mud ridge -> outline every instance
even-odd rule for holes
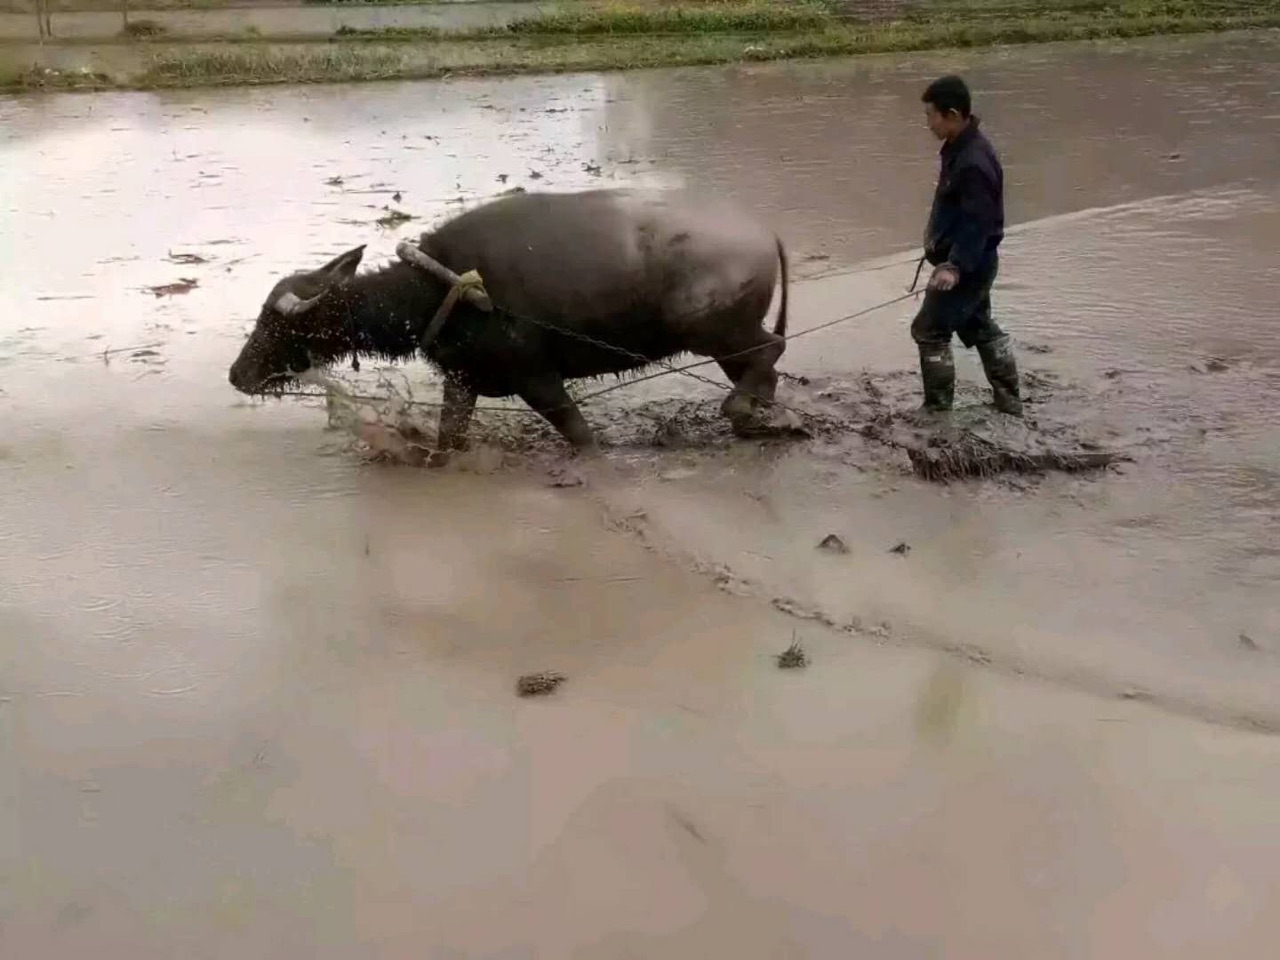
[[[916,475],[927,481],[945,483],[955,479],[992,477],[1002,473],[1038,474],[1050,471],[1077,473],[1103,469],[1116,463],[1132,459],[1121,454],[1105,452],[1071,452],[1049,451],[1031,453],[1004,448],[968,430],[962,430],[956,437],[936,440],[921,447],[909,447],[906,452]]]
[[[603,509],[607,529],[632,537],[647,550],[691,572],[709,578],[722,591],[753,602],[766,602],[781,613],[860,639],[947,654],[974,667],[990,670],[1002,675],[1055,685],[1104,698],[1138,700],[1169,713],[1232,729],[1270,735],[1280,734],[1280,714],[1242,713],[1191,698],[1156,693],[1084,670],[1047,670],[1020,657],[997,653],[974,645],[953,643],[944,639],[899,630],[886,623],[871,627],[856,619],[842,623],[822,609],[787,596],[774,594],[764,583],[739,575],[726,565],[706,561],[676,545],[657,531],[643,512],[620,513],[603,497],[596,493],[592,496]]]
[[[1004,475],[1039,477],[1051,472],[1082,473],[1098,470],[1132,459],[1122,452],[1101,450],[1099,440],[1083,435],[1072,426],[1035,412],[1065,394],[1082,392],[1076,385],[1062,384],[1054,377],[1031,369],[1023,376],[1025,403],[1030,411],[1024,419],[1008,418],[992,409],[984,387],[963,383],[957,385],[957,409],[940,417],[923,416],[916,412],[918,386],[915,372],[899,370],[873,377],[865,373],[854,379],[834,377],[805,382],[811,393],[808,406],[822,411],[826,423],[854,424],[854,430],[867,442],[905,456],[912,473],[921,480],[940,483],[969,479],[998,480]]]
[[[940,422],[921,419],[915,412],[917,385],[913,371],[808,378],[786,374],[787,388],[779,398],[783,413],[804,422],[806,451],[820,459],[832,459],[859,469],[882,469],[937,483],[968,479],[1020,484],[1056,471],[1084,475],[1133,459],[1122,451],[1109,451],[1071,425],[1033,412],[1039,407],[1080,390],[1033,369],[1023,378],[1029,415],[1020,421],[994,412],[982,388],[968,383],[958,387],[958,408]],[[712,454],[742,444],[718,409],[722,397],[700,391],[695,396],[634,400],[613,397],[583,406],[602,448],[626,451],[700,450]],[[352,401],[346,384],[326,378],[330,426],[345,427],[377,450],[379,459],[395,462],[397,450],[411,451],[404,461],[419,466],[424,448],[433,442],[438,405],[417,399],[412,384],[379,377],[377,389],[386,399],[379,402]],[[478,409],[469,432],[473,448],[490,448],[501,460],[558,459],[564,456],[564,442],[551,426],[519,403],[489,406]],[[787,449],[802,438],[784,433],[756,440],[764,448]]]

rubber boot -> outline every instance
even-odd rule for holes
[[[920,366],[924,397],[924,402],[921,409],[927,412],[941,412],[951,410],[953,405],[955,376],[954,355],[950,344],[919,344]]]
[[[992,388],[994,405],[998,411],[1021,418],[1023,412],[1018,371],[1008,335],[1002,335],[994,340],[977,345],[977,349],[987,378]]]

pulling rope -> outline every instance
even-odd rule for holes
[[[627,380],[581,398],[580,403],[634,384],[672,374],[680,374],[696,381],[721,389],[736,389],[690,371],[696,368],[737,358],[771,346],[768,342],[725,355],[677,367],[664,360],[658,360],[579,332],[565,329],[554,324],[507,310],[500,310],[507,316],[627,357],[644,366],[656,365],[662,368],[659,372]],[[396,249],[402,258],[438,276],[441,272],[453,278],[449,292],[424,334],[420,346],[424,352],[437,336],[459,295],[476,290],[488,301],[487,292],[477,271],[471,270],[461,276],[452,275],[441,265],[422,256],[421,252],[405,242]],[[877,305],[807,329],[783,338],[785,342],[848,321],[906,300],[915,295],[915,280],[906,293]],[[917,280],[921,269],[918,264],[916,275]]]
[[[923,267],[927,260],[927,255],[921,257],[916,264],[916,267],[912,282],[908,289],[908,293],[914,293],[920,277]]]
[[[589,394],[581,398],[583,402],[644,381],[655,379],[674,373],[686,375],[696,380],[713,385],[718,388],[732,390],[733,388],[718,381],[688,373],[691,369],[736,358],[772,345],[767,343],[755,346],[720,357],[698,361],[679,367],[671,367],[655,373],[628,380]],[[866,315],[897,304],[916,296],[915,292],[908,292],[859,311],[813,326],[784,337],[787,342]],[[789,409],[782,404],[775,401],[777,405]]]
[[[425,331],[420,341],[419,347],[424,352],[436,339],[459,299],[476,291],[487,299],[488,296],[479,273],[475,270],[470,270],[458,277],[457,281],[451,284],[449,290]]]
[[[420,349],[425,352],[431,343],[436,339],[460,298],[466,298],[484,309],[489,299],[478,270],[471,270],[459,276],[449,274],[450,280],[449,290],[441,304],[437,309],[420,340]],[[352,354],[352,369],[357,373],[361,370],[358,354],[359,332],[355,329],[353,316],[350,336],[353,347]],[[486,310],[493,309],[490,304]],[[417,261],[410,261],[417,265]]]

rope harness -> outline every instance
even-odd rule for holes
[[[435,341],[459,299],[471,291],[476,291],[488,297],[481,277],[477,270],[471,270],[459,276],[457,282],[453,283],[441,304],[437,309],[420,340],[420,348],[424,351]]]

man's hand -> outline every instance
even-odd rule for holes
[[[959,281],[959,275],[957,269],[949,264],[941,264],[934,269],[928,283],[928,289],[943,292],[949,291],[955,288]]]

